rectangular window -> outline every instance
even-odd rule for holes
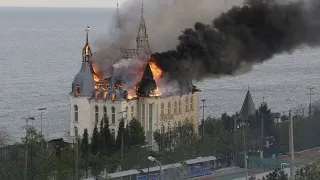
[[[153,115],[153,105],[151,104],[149,104],[149,131],[152,131],[152,126],[153,124],[152,125],[153,121],[152,123]]]

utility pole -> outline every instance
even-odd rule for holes
[[[79,151],[78,153],[79,149],[79,140],[77,135],[76,137],[76,148],[75,146],[76,150],[75,148],[76,152],[76,153],[75,157],[76,155],[75,168],[75,180],[78,180],[78,157]]]
[[[309,95],[310,99],[309,106],[309,118],[311,118],[311,115],[312,111],[311,113],[312,109],[312,95],[314,95],[313,90],[316,88],[312,87],[310,87],[306,89],[309,89],[309,93],[306,94]]]
[[[261,147],[260,158],[263,159],[264,155],[264,113],[262,114],[261,125]]]
[[[203,107],[203,111],[202,126],[202,148],[204,148],[204,123],[205,119],[204,115],[205,101],[207,100],[203,99],[201,100],[203,104],[202,109]]]
[[[40,119],[41,123],[41,135],[43,131],[42,130],[42,114],[45,109],[46,111],[46,108],[40,108],[38,109],[41,113]]]
[[[237,152],[236,149],[236,134],[237,124],[236,119],[237,119],[235,115],[233,121],[234,119],[234,126],[233,135],[234,145],[234,149],[233,153],[234,151],[233,158],[233,164],[235,167],[235,157]]]
[[[248,169],[247,160],[246,145],[245,131],[244,127],[245,129],[245,125],[246,124],[242,123],[243,138],[243,149],[244,159],[244,163],[246,175],[246,180],[248,180]],[[244,122],[243,119],[242,122]]]
[[[31,120],[35,120],[35,118],[33,117],[28,117],[30,118],[25,118],[26,124],[26,128],[25,126],[26,130],[25,145],[25,167],[24,176],[24,180],[27,180],[28,178],[28,121]]]
[[[295,178],[294,176],[295,172],[294,174],[295,169],[294,162],[294,149],[293,132],[293,121],[291,111],[290,109],[289,114],[290,118],[289,129],[289,145],[291,157],[290,170],[290,180],[294,180]]]

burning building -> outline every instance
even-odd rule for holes
[[[198,129],[198,115],[200,91],[190,84],[188,90],[178,93],[165,93],[160,91],[157,82],[163,77],[163,72],[157,64],[157,60],[152,56],[148,41],[148,37],[142,11],[139,31],[136,39],[137,45],[137,49],[130,49],[122,50],[122,58],[136,57],[141,58],[141,55],[150,59],[145,64],[144,69],[142,73],[137,72],[136,76],[141,76],[140,81],[136,83],[134,90],[125,89],[120,78],[116,77],[114,72],[116,69],[112,67],[111,77],[107,78],[101,78],[95,71],[92,64],[92,50],[88,40],[89,26],[86,30],[86,44],[83,50],[82,56],[83,56],[81,69],[72,82],[72,90],[70,94],[71,100],[71,111],[70,136],[77,136],[82,134],[86,127],[91,136],[95,124],[99,124],[103,118],[109,118],[110,130],[114,137],[116,137],[120,120],[124,118],[126,125],[131,119],[135,118],[139,120],[146,133],[148,144],[156,148],[153,138],[153,132],[158,130],[161,132],[166,132],[179,123],[190,119],[194,124],[195,133]]]

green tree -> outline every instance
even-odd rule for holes
[[[50,180],[54,176],[53,171],[54,173],[55,167],[52,165],[55,163],[56,159],[56,155],[55,150],[54,148],[49,146],[50,147],[41,148],[36,154],[35,162],[36,170],[36,179],[41,180]]]
[[[99,135],[99,151],[102,155],[106,154],[106,142],[105,135],[104,126],[104,122],[103,118],[100,122]]]
[[[134,118],[130,121],[129,126],[128,132],[129,134],[129,143],[127,145],[131,146],[140,145],[138,146],[145,145],[146,141],[145,133],[143,128],[138,120]]]
[[[235,117],[230,116],[226,113],[223,113],[221,116],[221,120],[225,130],[229,132],[232,132],[234,129],[234,120],[233,118]]]
[[[283,172],[285,171],[277,169],[276,170],[268,174],[265,179],[268,180],[289,180],[288,175]]]
[[[103,133],[104,137],[103,137],[106,147],[106,154],[110,155],[111,154],[114,152],[115,146],[114,148],[115,144],[115,141],[113,136],[109,128],[109,123],[108,118],[104,118],[104,127],[103,131],[104,131]]]
[[[125,129],[125,125],[123,117],[120,121],[118,130],[116,140],[116,149],[118,152],[121,150],[122,138],[123,134],[124,136]]]
[[[89,143],[88,130],[87,127],[84,131],[82,140],[80,146],[81,156],[85,161],[86,178],[88,178],[88,169],[89,169],[88,165],[89,149],[90,151]]]
[[[99,134],[98,129],[96,124],[95,127],[94,126],[91,142],[91,153],[92,155],[96,155],[98,153],[99,149]]]
[[[317,161],[311,164],[308,164],[300,169],[298,171],[297,169],[296,178],[298,180],[319,180],[320,178],[320,161]]]

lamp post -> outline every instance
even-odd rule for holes
[[[28,139],[28,121],[31,120],[35,120],[35,117],[27,117],[29,118],[24,118],[26,122],[26,132],[25,147],[25,169],[24,176],[24,180],[25,180],[29,179],[27,178],[28,174],[27,175],[28,167],[28,141],[27,143]]]
[[[151,156],[149,156],[148,159],[149,161],[156,162],[160,167],[160,180],[162,180],[162,166],[160,162],[155,158]]]
[[[45,109],[46,111],[46,108],[40,108],[38,109],[41,113],[40,119],[41,123],[41,135],[42,133],[42,114]]]

